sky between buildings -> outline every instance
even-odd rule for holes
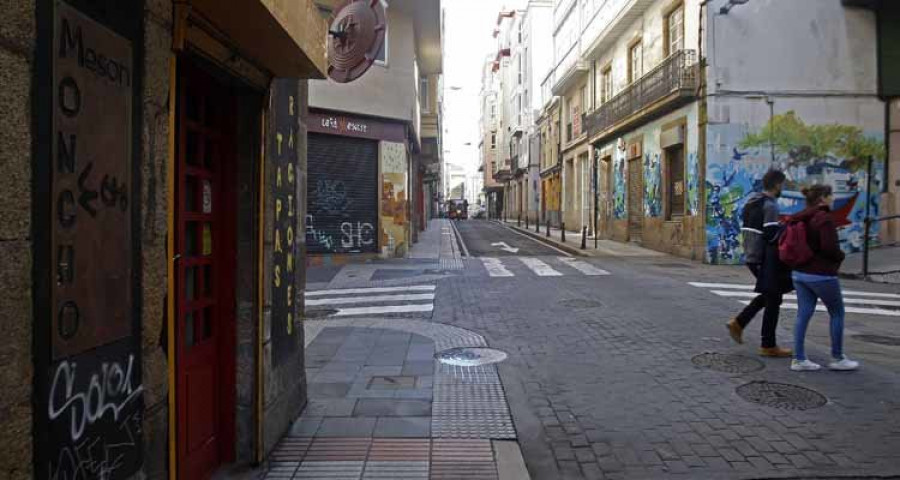
[[[481,70],[485,56],[496,51],[496,40],[492,35],[498,13],[502,7],[519,4],[514,0],[442,0],[445,12],[444,39],[444,161],[462,166],[470,173],[476,173],[479,160],[479,95],[481,79]],[[450,87],[460,87],[459,91]]]

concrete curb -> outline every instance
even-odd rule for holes
[[[591,257],[591,256],[578,248],[546,237],[526,229],[519,227],[503,223],[498,221],[497,223],[517,232],[528,236],[533,239],[556,248],[564,251],[572,255],[584,257]]]
[[[499,480],[530,480],[530,475],[527,470],[521,450],[517,441],[511,440],[492,440],[495,453]]]

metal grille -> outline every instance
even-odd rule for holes
[[[320,134],[308,134],[308,210],[306,230],[306,239],[309,253],[345,253],[360,252],[373,253],[378,251],[378,141]]]
[[[661,99],[671,94],[680,92],[687,96],[693,96],[697,83],[697,71],[695,63],[695,52],[691,50],[681,50],[672,54],[659,65],[641,77],[587,116],[586,122],[589,133],[593,135],[603,131]]]

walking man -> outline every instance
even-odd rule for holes
[[[786,179],[783,172],[776,170],[769,170],[763,177],[763,192],[753,194],[744,207],[742,232],[746,264],[756,279],[755,291],[759,294],[733,319],[727,325],[730,335],[735,342],[743,344],[742,332],[760,310],[764,310],[759,355],[773,357],[790,357],[793,351],[777,347],[776,331],[783,295],[793,289],[789,270],[779,259],[776,238],[780,229],[777,198],[781,195],[783,185]]]

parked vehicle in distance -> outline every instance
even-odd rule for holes
[[[467,200],[463,199],[450,199],[447,203],[448,213],[448,217],[452,220],[463,220],[468,219],[468,204]]]

